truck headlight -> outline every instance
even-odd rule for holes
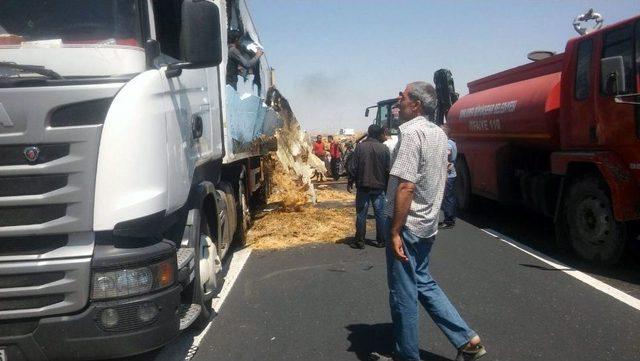
[[[144,267],[107,271],[94,271],[92,277],[92,285],[91,298],[95,300],[126,297],[147,293],[165,288],[173,284],[175,277],[175,268],[171,259]]]

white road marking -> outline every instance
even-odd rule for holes
[[[216,318],[213,318],[209,323],[200,333],[196,334],[192,331],[188,331],[180,335],[172,342],[164,347],[159,355],[154,360],[159,361],[191,360],[195,355],[204,336],[208,333]],[[250,247],[245,249],[232,253],[222,288],[217,297],[213,299],[213,304],[214,314],[220,312],[224,302],[234,285],[238,277],[250,256],[251,252]]]
[[[528,247],[492,229],[481,229],[482,231],[511,246],[547,264],[552,267],[561,271],[608,295],[640,311],[640,300],[601,281],[580,271],[571,268],[558,261],[551,259]]]

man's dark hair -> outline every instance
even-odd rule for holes
[[[383,129],[379,126],[375,124],[371,124],[368,129],[367,134],[369,138],[380,139],[383,134]]]
[[[241,38],[242,34],[240,31],[241,30],[234,29],[232,29],[228,31],[228,39],[227,43],[230,44],[234,43]]]

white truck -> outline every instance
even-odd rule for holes
[[[227,33],[241,34],[243,43],[259,41],[244,0],[3,0],[0,4],[0,361],[89,359],[123,357],[159,348],[192,324],[204,324],[210,319],[212,300],[220,286],[221,262],[234,240],[243,243],[249,222],[249,202],[265,194],[260,155],[266,154],[265,137],[273,134],[279,121],[276,113],[264,103],[271,82],[270,69],[264,55],[252,69],[234,69],[253,82],[240,80],[239,92],[226,82],[228,62]]]

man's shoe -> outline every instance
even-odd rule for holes
[[[473,361],[477,360],[487,354],[486,350],[482,344],[478,344],[474,346],[465,345],[458,350],[458,355],[457,353],[456,361]]]
[[[371,245],[377,248],[383,248],[385,247],[385,243],[382,241],[377,240],[374,240],[370,241],[370,243]]]
[[[455,223],[449,223],[441,222],[438,224],[438,228],[441,229],[450,229],[454,227],[455,225]]]
[[[396,360],[391,356],[388,356],[380,354],[376,352],[371,352],[373,353],[369,354],[368,360],[371,361],[392,361]]]
[[[354,241],[350,243],[350,247],[356,249],[363,249],[365,248],[365,244],[364,241],[360,240],[354,240]]]

